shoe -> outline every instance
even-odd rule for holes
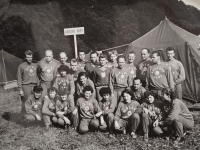
[[[147,142],[148,142],[148,133],[144,134],[144,141]]]
[[[136,132],[131,132],[131,135],[133,139],[136,139],[137,137],[138,136],[134,133]]]
[[[175,141],[174,140],[174,145],[183,144],[185,139],[184,137],[179,137],[181,136],[177,137]]]

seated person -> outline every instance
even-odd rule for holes
[[[29,96],[29,97],[25,103],[25,107],[26,113],[24,117],[24,120],[28,122],[39,121],[41,121],[41,114],[43,99],[42,94],[43,88],[40,86],[34,86],[33,90],[33,94]]]
[[[57,123],[58,121],[55,113],[57,112],[55,112],[56,108],[56,102],[59,98],[59,96],[57,94],[57,89],[54,87],[50,87],[47,91],[48,96],[47,94],[44,98],[44,103],[42,109],[43,117],[45,126],[47,130],[48,130],[51,125],[53,124],[51,123]]]
[[[125,89],[122,93],[123,101],[119,102],[118,107],[115,114],[114,121],[114,128],[118,130],[124,129],[125,132],[127,128],[130,131],[131,135],[134,139],[137,138],[136,133],[135,135],[136,129],[137,129],[140,122],[140,118],[139,113],[140,115],[142,111],[140,104],[136,101],[131,98],[133,98],[133,94],[131,90],[129,89]]]
[[[84,134],[85,133],[89,131],[89,129],[97,130],[99,126],[99,120],[95,118],[99,117],[102,113],[102,112],[97,101],[97,100],[92,97],[92,93],[94,92],[92,87],[88,86],[85,86],[83,90],[84,97],[79,98],[77,101],[77,109],[74,110],[75,115],[77,112],[78,111],[80,115],[80,121],[79,128],[79,132]]]
[[[109,87],[104,87],[100,89],[99,93],[102,98],[102,100],[100,100],[99,105],[102,111],[102,115],[100,117],[100,129],[104,130],[108,125],[108,128],[110,136],[112,136],[113,132],[113,126],[114,114],[113,114],[115,110],[117,104],[115,103],[117,102],[112,99],[115,97],[111,96],[111,91]]]
[[[163,109],[162,104],[161,102],[156,101],[155,97],[156,97],[154,92],[150,91],[146,91],[144,94],[146,101],[147,102],[143,102],[141,106],[143,109],[142,118],[142,123],[144,134],[144,139],[147,143],[148,141],[148,136],[150,126],[152,130],[156,135],[159,135],[163,133],[162,129],[158,126],[158,122],[162,119],[162,113]]]
[[[58,70],[59,76],[56,76],[53,86],[54,87],[59,91],[64,91],[62,90],[66,91],[68,98],[74,100],[74,96],[75,88],[74,81],[72,75],[68,74],[69,70],[69,69],[66,65],[62,65],[56,70]]]
[[[87,73],[85,72],[80,72],[78,76],[78,78],[76,84],[76,92],[77,96],[76,97],[77,99],[84,96],[84,95],[83,91],[84,87],[88,86],[92,87],[92,88],[94,92],[92,93],[92,97],[95,98],[96,98],[95,89],[93,81],[89,79]]]
[[[158,123],[164,126],[171,126],[175,132],[176,140],[174,141],[176,145],[177,144],[183,142],[184,138],[184,129],[187,130],[192,130],[194,125],[194,120],[192,115],[185,104],[180,100],[176,98],[175,93],[172,89],[168,88],[162,90],[163,101],[164,108],[164,112],[165,112],[167,116],[165,120],[163,121],[161,121]]]
[[[76,130],[76,129],[78,125],[78,113],[73,113],[73,112],[75,108],[74,101],[73,99],[69,99],[67,94],[66,91],[60,91],[59,93],[60,99],[56,101],[56,114],[58,118],[58,124],[63,126],[68,127],[68,125],[72,124],[72,128]]]

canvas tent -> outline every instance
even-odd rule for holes
[[[1,49],[0,54],[0,82],[1,84],[10,82],[16,80],[17,80],[16,74],[17,76],[17,71],[19,64],[23,62],[23,60],[12,55],[2,50]]]
[[[184,96],[188,96],[188,95],[192,96],[192,99],[198,100],[197,97],[199,95],[200,91],[200,66],[199,68],[200,62],[200,52],[197,47],[200,42],[200,37],[190,33],[174,24],[166,18],[164,20],[160,22],[160,24],[150,31],[138,39],[132,42],[128,47],[125,53],[126,58],[129,51],[134,51],[136,55],[137,56],[135,61],[137,66],[137,64],[141,61],[141,49],[143,48],[147,48],[151,51],[157,50],[161,50],[164,60],[166,59],[166,53],[165,51],[167,47],[175,47],[176,49],[175,54],[176,59],[177,59],[182,62],[183,65],[185,69],[186,75],[186,79],[182,85]]]

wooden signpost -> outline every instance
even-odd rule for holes
[[[66,36],[70,35],[74,35],[74,39],[75,53],[75,57],[76,59],[78,55],[77,46],[77,42],[76,35],[84,34],[84,27],[78,27],[74,28],[64,28],[64,35]]]

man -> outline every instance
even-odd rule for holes
[[[95,85],[97,93],[97,97],[98,103],[101,98],[99,91],[102,87],[108,87],[109,79],[110,72],[111,70],[107,65],[107,59],[105,55],[101,54],[99,57],[99,64],[98,66],[94,68],[94,70],[92,74],[92,79]]]
[[[183,66],[182,63],[174,58],[175,54],[175,49],[171,47],[168,47],[166,50],[168,59],[166,63],[170,68],[172,73],[175,84],[175,88],[177,97],[181,100],[182,100],[182,92],[181,81],[182,83],[185,79],[185,71]]]
[[[98,57],[98,53],[96,52],[91,52],[90,57],[90,62],[86,63],[85,67],[85,71],[87,72],[90,79],[92,80],[92,73],[95,67],[97,67],[98,63],[98,59],[97,61]]]
[[[110,68],[117,67],[117,58],[118,54],[116,50],[112,50],[114,51],[110,51],[108,54],[109,58],[108,56],[109,60],[108,65]]]
[[[67,60],[68,58],[66,53],[65,52],[61,52],[60,55],[60,63],[58,64],[59,66],[58,67],[61,65],[65,65],[70,68],[70,63],[67,62]]]
[[[122,99],[121,96],[122,91],[128,87],[130,87],[132,84],[131,77],[130,79],[130,74],[128,70],[129,69],[125,67],[125,57],[121,55],[120,57],[119,55],[117,59],[118,67],[114,67],[111,71],[110,76],[109,86],[111,90],[113,96],[117,97],[115,98],[117,102],[118,102],[118,101],[120,97],[120,101]]]
[[[131,87],[132,93],[133,91],[134,98],[137,102],[138,100],[138,103],[142,104],[145,100],[144,96],[144,92],[147,90],[142,86],[141,79],[137,77],[133,79],[133,85]]]
[[[146,74],[148,67],[154,64],[151,59],[150,56],[150,50],[146,48],[143,48],[141,52],[142,62],[139,63],[137,69],[137,77],[140,77],[142,83],[145,88],[146,86]]]
[[[85,68],[85,65],[87,61],[85,58],[85,52],[83,51],[79,51],[78,54],[77,63],[78,61],[78,66],[83,69]]]
[[[32,51],[28,50],[25,52],[26,60],[26,61],[19,65],[18,69],[17,78],[17,83],[19,87],[20,91],[20,94],[22,102],[22,106],[21,113],[24,113],[25,111],[25,103],[28,98],[32,93],[33,91],[33,87],[36,86],[36,85],[38,81],[36,70],[37,70],[37,64],[32,62],[33,55]]]
[[[132,50],[130,53],[129,51],[128,58],[128,64],[126,64],[126,65],[130,72],[131,76],[130,75],[132,81],[136,76],[136,70],[137,70],[134,64],[135,56],[135,54]]]
[[[170,69],[166,64],[165,62],[161,62],[160,55],[159,51],[154,51],[152,55],[152,60],[154,63],[154,65],[150,66],[149,67],[147,71],[146,82],[146,89],[152,90],[158,94],[158,101],[161,94],[161,90],[165,88],[170,88],[174,89],[174,82],[172,74]]]
[[[54,59],[53,61],[53,51],[51,50],[46,50],[45,55],[45,60],[41,60],[38,64],[38,76],[40,80],[40,83],[43,89],[43,96],[47,94],[47,89],[51,86],[51,82],[55,77],[56,75],[57,63]]]
[[[71,58],[70,65],[70,73],[72,76],[75,82],[77,81],[78,75],[80,72],[85,72],[85,70],[79,67],[78,64],[77,60],[74,58],[72,60]]]

